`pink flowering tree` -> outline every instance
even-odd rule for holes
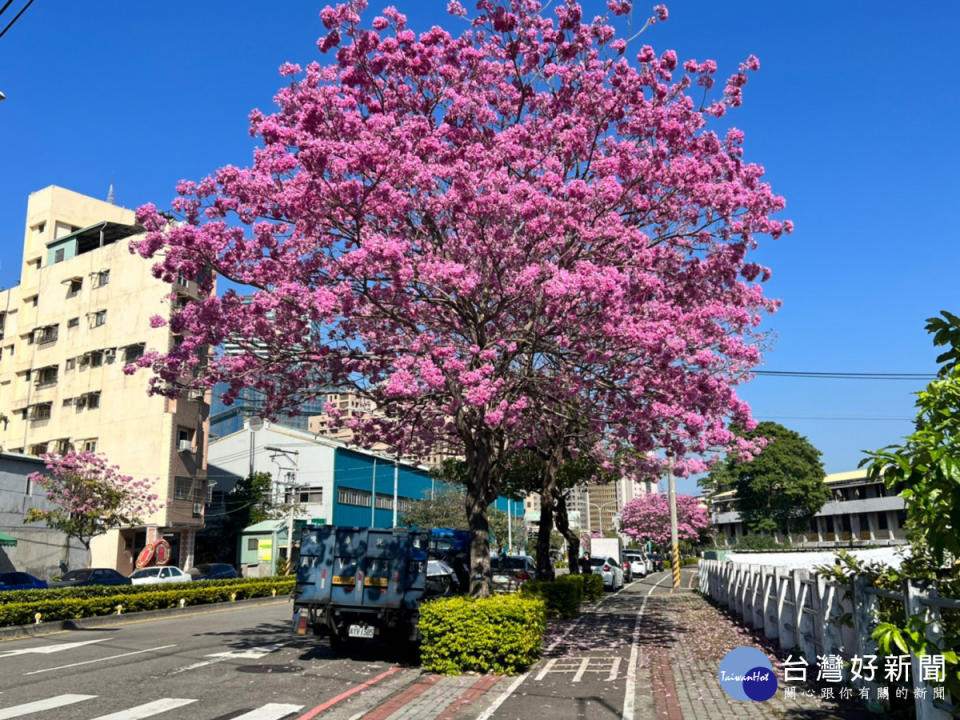
[[[42,522],[76,539],[88,550],[92,538],[111,529],[140,524],[146,518],[161,508],[157,495],[152,492],[152,482],[146,479],[136,480],[132,477],[120,474],[118,466],[108,465],[105,455],[88,452],[70,453],[65,455],[47,454],[40,456],[45,460],[47,472],[35,472],[28,476],[30,481],[43,487],[52,506],[49,510],[31,508],[24,522]]]
[[[670,513],[667,494],[658,493],[639,496],[625,504],[620,513],[620,530],[641,543],[649,541],[660,547],[669,546],[671,541]],[[709,514],[699,499],[693,496],[677,494],[676,498],[678,527],[678,538],[696,543],[703,539],[709,527]]]
[[[250,168],[224,167],[199,182],[181,181],[171,208],[177,222],[151,204],[137,210],[147,234],[130,248],[155,261],[154,274],[172,283],[179,275],[197,281],[201,297],[171,310],[169,325],[183,340],[167,354],[147,353],[137,363],[152,369],[151,392],[170,395],[227,381],[227,404],[246,386],[264,391],[267,415],[276,415],[331,386],[351,387],[378,406],[371,418],[343,418],[359,443],[386,442],[398,455],[417,455],[442,442],[462,453],[467,462],[466,499],[475,594],[486,594],[489,562],[486,508],[497,497],[512,451],[538,443],[545,427],[565,427],[572,413],[589,421],[600,457],[615,457],[622,446],[649,472],[668,455],[680,475],[704,470],[703,451],[752,448],[728,432],[730,421],[750,426],[749,409],[733,391],[760,359],[756,327],[776,303],[764,297],[760,284],[770,272],[747,258],[759,238],[789,232],[791,224],[773,217],[785,204],[763,180],[763,168],[744,159],[742,132],[720,126],[717,119],[740,104],[748,73],[759,66],[752,56],[715,92],[716,62],[688,60],[644,46],[631,56],[605,17],[588,20],[575,0],[561,0],[545,11],[537,0],[480,0],[471,15],[455,0],[447,5],[455,32],[436,26],[417,35],[394,7],[364,23],[365,0],[352,1],[322,10],[324,63],[284,64],[274,113],[252,112],[250,130],[259,143]],[[229,340],[241,352],[209,357],[208,349]],[[215,296],[215,275],[242,287]],[[613,14],[629,12],[629,2],[610,2]]]

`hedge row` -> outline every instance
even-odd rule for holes
[[[547,618],[562,618],[567,619],[576,617],[579,613],[580,605],[583,599],[583,582],[562,581],[559,579],[554,581],[544,581],[532,580],[524,583],[520,588],[521,595],[540,598],[544,603]]]
[[[157,590],[158,584],[146,584],[148,585],[98,586],[89,586],[66,588],[56,588],[33,590],[21,590],[0,592],[0,604],[11,602],[30,602],[57,599],[79,599],[143,593]],[[229,587],[253,583],[293,581],[294,576],[272,576],[270,577],[240,578],[164,584],[159,586],[166,590],[178,590],[202,587]]]
[[[0,626],[21,625],[35,622],[37,612],[42,622],[116,614],[118,604],[124,613],[175,607],[189,606],[276,595],[284,595],[293,592],[295,582],[294,578],[258,578],[228,585],[215,585],[204,583],[185,583],[174,586],[136,586],[140,591],[135,593],[122,592],[94,597],[62,597],[22,602],[7,602],[0,605]],[[129,590],[129,587],[118,587],[117,590]]]
[[[509,594],[480,598],[462,597],[442,598],[423,604],[420,609],[419,629],[423,639],[420,650],[422,667],[429,672],[457,675],[466,672],[505,674],[516,674],[526,671],[540,656],[545,625],[546,609],[543,601],[538,598],[515,594]]]
[[[604,597],[604,589],[602,576],[597,574],[569,574],[558,576],[557,580],[563,582],[570,582],[578,584],[581,588],[581,593],[583,600],[590,601],[595,601]]]

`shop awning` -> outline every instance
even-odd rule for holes
[[[11,536],[0,531],[0,546],[9,546],[13,547],[17,546],[17,540]]]

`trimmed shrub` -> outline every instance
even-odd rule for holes
[[[521,595],[540,598],[544,601],[547,617],[573,618],[579,614],[579,607],[583,597],[583,582],[562,581],[558,579],[554,581],[540,581],[534,580],[528,581],[521,586],[520,591]]]
[[[229,601],[235,599],[266,597],[291,593],[295,583],[294,578],[254,578],[238,584],[210,586],[206,583],[185,583],[165,586],[161,585],[131,586],[139,592],[128,592],[132,587],[124,586],[113,588],[76,588],[80,590],[100,589],[128,591],[89,597],[48,597],[41,600],[11,601],[0,603],[0,626],[20,625],[34,622],[36,613],[40,613],[42,621],[64,620],[115,614],[117,605],[122,606],[122,613],[179,607],[182,598],[185,606],[190,606]],[[15,595],[14,591],[2,595]]]
[[[580,589],[581,601],[594,601],[598,600],[604,596],[602,577],[594,574],[587,575],[581,574],[566,574],[557,577],[557,581],[572,583],[576,584]]]
[[[558,576],[558,580],[569,582],[573,582],[580,583],[582,587],[582,599],[590,602],[598,600],[605,596],[602,576],[597,574],[571,574],[569,575]]]
[[[178,583],[158,585],[154,584],[122,586],[88,586],[69,588],[55,588],[35,590],[21,590],[0,592],[0,604],[9,603],[39,601],[74,598],[78,599],[141,593],[153,591],[159,587],[165,590],[239,586],[266,582],[279,583],[293,583],[296,579],[291,576],[273,576],[271,577],[239,578]]]
[[[423,669],[429,672],[453,675],[469,672],[504,674],[516,674],[526,671],[538,658],[542,648],[542,636],[545,630],[545,605],[541,599],[516,594],[480,598],[462,597],[443,598],[425,603],[420,608],[419,630],[422,636],[421,659]]]

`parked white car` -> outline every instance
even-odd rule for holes
[[[133,572],[129,577],[133,585],[192,582],[192,576],[177,567],[169,566],[164,566],[160,567],[148,567],[139,569]]]
[[[616,591],[624,586],[624,572],[615,558],[611,557],[591,557],[590,562],[593,575],[594,574],[602,575],[604,587],[609,590]]]
[[[635,578],[641,578],[646,576],[648,572],[646,563],[641,551],[624,551],[624,561],[629,564],[632,573]]]

